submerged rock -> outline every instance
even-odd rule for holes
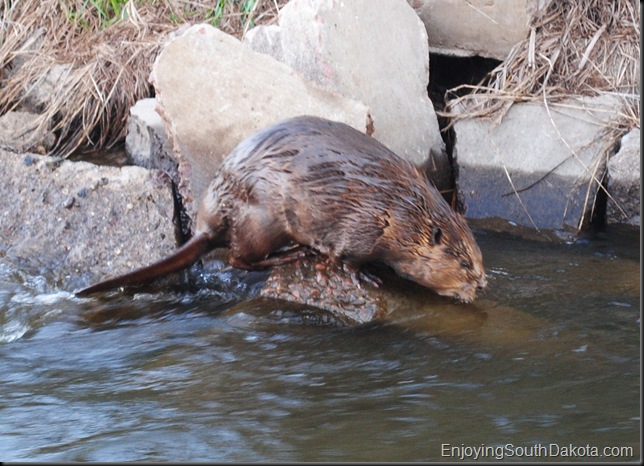
[[[448,307],[462,310],[469,315],[478,308],[473,304],[459,303],[450,298],[441,297],[432,291],[413,282],[402,278],[386,267],[375,267],[371,269],[382,282],[379,287],[356,280],[341,267],[320,256],[306,258],[300,261],[271,269],[269,276],[259,291],[260,297],[298,305],[300,309],[304,308],[309,315],[318,315],[322,322],[353,326],[386,321],[392,313],[399,313],[407,309],[414,309],[429,312],[440,307]],[[272,308],[282,309],[279,303],[273,303]]]
[[[279,299],[321,309],[330,312],[338,321],[353,324],[367,323],[380,319],[387,314],[386,303],[383,302],[382,290],[367,284],[358,285],[352,280],[351,276],[340,267],[320,258],[307,258],[296,263],[274,268],[260,292],[260,296],[267,298]]]

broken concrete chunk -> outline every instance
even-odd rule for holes
[[[514,45],[527,38],[529,33],[529,20],[534,11],[546,3],[542,0],[518,0],[510,1],[476,0],[461,1],[449,0],[408,0],[427,28],[430,52],[438,54],[460,56],[480,56],[504,60]]]
[[[156,111],[157,103],[155,98],[141,99],[130,109],[130,114],[127,125],[127,134],[125,144],[126,150],[135,165],[150,169],[157,169],[167,173],[174,182],[179,183],[178,170],[178,163],[173,154],[172,147],[166,135],[163,121],[161,117]]]
[[[607,222],[612,223],[625,223],[640,226],[640,185],[641,177],[640,136],[640,129],[636,128],[628,133],[622,138],[620,150],[608,161],[608,178],[607,185],[610,196],[607,202]]]
[[[373,136],[400,156],[419,165],[426,162],[431,151],[446,158],[444,144],[440,135],[437,118],[427,92],[429,76],[429,52],[425,27],[411,7],[403,0],[356,0],[344,2],[329,0],[291,0],[279,13],[279,26],[259,26],[249,31],[243,41],[253,49],[268,54],[285,63],[323,88],[362,102],[370,108],[373,121]]]
[[[44,121],[42,116],[35,113],[24,111],[12,111],[0,116],[0,148],[17,152],[35,152],[41,154],[47,153],[55,143],[55,138],[54,134],[48,131],[49,123]]]
[[[601,136],[606,124],[615,114],[620,101],[616,96],[602,96],[591,98],[580,98],[545,107],[542,103],[518,103],[513,105],[500,123],[479,118],[459,120],[455,126],[456,142],[454,152],[458,168],[457,186],[459,198],[465,206],[467,218],[499,217],[520,225],[542,229],[576,229],[589,220],[599,186],[604,175],[607,148]]]
[[[179,189],[186,202],[188,212],[193,219],[203,192],[214,177],[224,156],[246,137],[278,121],[298,115],[314,115],[346,123],[363,132],[367,131],[370,113],[364,104],[317,87],[286,65],[266,55],[255,52],[244,46],[236,39],[209,25],[201,24],[190,28],[182,35],[168,42],[155,62],[151,79],[155,87],[160,113],[166,122],[166,129],[179,161],[179,170],[182,181]]]
[[[146,265],[172,253],[176,246],[172,221],[173,201],[169,178],[160,172],[131,166],[122,168],[99,166],[84,162],[71,162],[38,155],[21,155],[0,151],[3,173],[0,195],[4,201],[4,208],[0,216],[1,254],[24,269],[48,276],[58,287],[69,290]]]

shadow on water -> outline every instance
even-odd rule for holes
[[[3,421],[0,426],[0,458],[11,460],[74,461],[350,461],[438,461],[455,459],[464,446],[502,446],[509,457],[519,448],[533,445],[627,447],[623,461],[640,458],[640,285],[639,230],[613,229],[610,233],[566,244],[523,240],[506,234],[478,231],[477,236],[486,261],[490,284],[486,295],[467,306],[409,286],[386,321],[355,328],[338,327],[318,314],[283,303],[253,298],[250,287],[247,295],[214,290],[180,293],[114,295],[104,299],[77,299],[67,293],[51,291],[47,283],[0,264],[0,405]]]

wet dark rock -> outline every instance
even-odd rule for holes
[[[317,309],[338,325],[359,325],[382,321],[393,312],[410,307],[417,309],[429,309],[433,306],[446,306],[467,307],[472,305],[458,303],[451,299],[438,296],[430,290],[408,280],[402,279],[389,269],[384,267],[372,268],[374,274],[382,279],[382,284],[378,287],[356,280],[340,266],[331,263],[325,258],[318,256],[304,258],[294,263],[272,268],[269,276],[259,292],[260,298],[267,298],[304,306],[311,312]],[[272,308],[279,307],[279,304],[274,304]]]

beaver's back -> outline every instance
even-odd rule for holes
[[[400,237],[401,231],[408,241],[416,241],[430,231],[432,220],[446,224],[454,214],[438,192],[413,164],[402,159],[376,140],[344,124],[313,117],[297,117],[272,126],[241,143],[222,165],[222,172],[228,173],[244,186],[250,202],[263,200],[269,201],[275,216],[287,226],[288,232],[297,243],[309,245],[323,253],[333,256],[343,255],[348,251],[359,256],[371,254],[380,239],[388,229]]]

